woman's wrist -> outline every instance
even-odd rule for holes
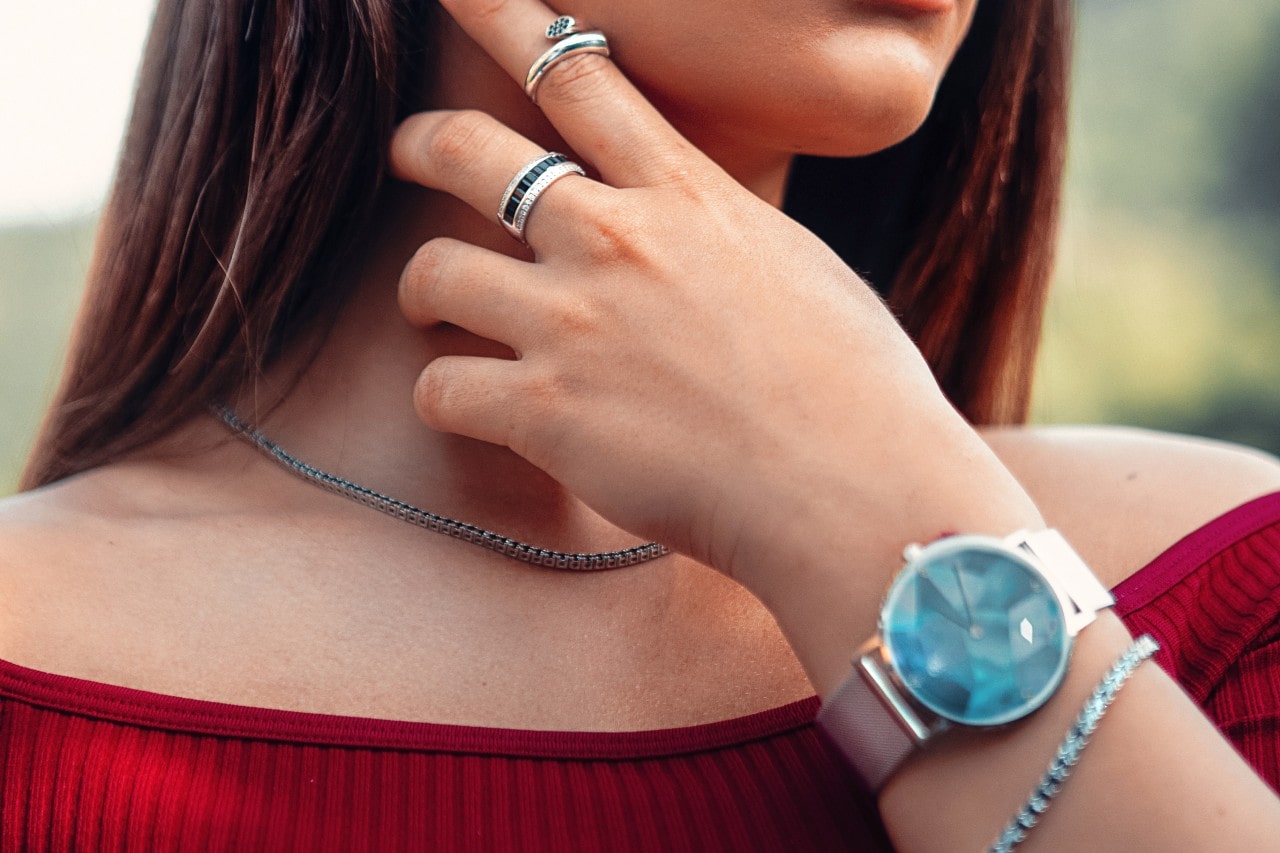
[[[771,610],[820,695],[826,696],[848,673],[853,652],[875,632],[879,607],[891,581],[903,564],[902,552],[908,544],[929,542],[948,533],[978,533],[1002,537],[1020,529],[1037,530],[1045,524],[1029,497],[983,444],[980,448],[957,447],[923,462],[915,479],[925,485],[913,487],[906,476],[869,498],[865,482],[841,482],[839,469],[834,464],[808,478],[786,498],[779,496],[767,514],[768,524],[754,524],[736,543],[727,572],[749,589]]]
[[[998,730],[955,730],[925,751],[919,752],[905,763],[882,790],[878,803],[891,835],[903,849],[929,849],[929,833],[944,833],[955,849],[986,849],[1027,798],[1101,680],[1133,643],[1129,631],[1113,612],[1105,611],[1077,637],[1068,672],[1054,696],[1031,716]],[[1125,706],[1132,698],[1127,690],[1121,702],[1120,724],[1110,714],[1099,730],[1100,749],[1092,748],[1080,758],[1082,763],[1107,763],[1106,729],[1124,725]],[[1094,772],[1082,773],[1065,784],[1060,798],[1064,804],[1076,799],[1071,790],[1078,785],[1087,785]],[[1142,669],[1134,678],[1145,681],[1151,674]],[[1061,803],[1054,806],[1054,818],[1059,820]],[[925,805],[946,802],[942,810]]]

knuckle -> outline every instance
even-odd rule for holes
[[[692,170],[688,159],[680,152],[664,150],[647,154],[647,167],[653,185],[673,188],[681,192],[686,198],[695,199],[701,196],[702,186],[698,177]],[[642,140],[638,146],[643,144]]]
[[[442,431],[447,429],[447,414],[449,410],[448,400],[449,394],[448,367],[439,361],[432,361],[421,373],[414,387],[413,400],[415,409],[420,419],[428,426]]]
[[[584,232],[580,237],[581,248],[591,259],[603,265],[641,265],[647,258],[645,234],[651,233],[651,224],[648,213],[637,206],[615,203],[599,204],[588,221]]]
[[[667,161],[661,164],[670,187],[679,193],[685,202],[704,208],[713,208],[730,207],[739,199],[725,197],[723,178],[719,175],[711,174],[706,170],[690,163],[687,157],[669,156]]]
[[[471,4],[470,14],[480,21],[487,21],[492,20],[498,16],[502,15],[509,5],[509,0],[480,0]]]
[[[457,247],[450,240],[434,239],[420,246],[403,270],[398,287],[398,300],[402,311],[411,321],[422,322],[429,320],[432,295],[439,284]]]
[[[536,376],[530,378],[524,389],[525,399],[530,411],[537,414],[536,420],[541,423],[554,422],[562,411],[567,410],[573,391],[572,383],[565,372],[556,370],[543,370]]]
[[[540,467],[548,468],[559,453],[560,438],[567,433],[581,434],[583,423],[580,413],[585,410],[583,385],[580,380],[575,380],[573,372],[555,368],[547,363],[526,372],[519,384],[517,391],[520,405],[509,410],[508,417],[503,423],[502,442],[518,454]]]
[[[488,145],[498,132],[496,122],[483,112],[476,110],[460,110],[448,114],[439,121],[427,141],[426,154],[440,170],[455,170],[463,168],[474,162],[476,151]]]
[[[587,106],[600,100],[615,97],[609,78],[610,60],[603,55],[584,53],[579,55],[570,56],[548,70],[540,85],[538,96],[540,101],[550,98],[562,103],[580,106]]]
[[[459,245],[451,239],[436,238],[426,242],[416,251],[411,264],[416,268],[418,277],[428,287],[442,279],[458,250]]]
[[[520,417],[514,409],[509,410],[502,424],[501,438],[503,443],[520,456],[533,461],[539,456],[538,450],[542,436],[553,416],[552,411],[546,399],[543,380],[537,377],[531,377],[522,382],[518,390],[521,401]]]
[[[550,326],[562,335],[569,338],[580,338],[588,336],[598,330],[601,324],[601,311],[596,299],[587,294],[578,294],[571,296],[567,296],[556,301],[550,309]]]

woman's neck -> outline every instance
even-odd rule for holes
[[[275,382],[293,387],[285,401],[260,427],[268,436],[310,464],[430,510],[489,528],[540,546],[564,550],[612,550],[637,541],[596,516],[549,477],[505,448],[431,430],[418,419],[412,404],[412,390],[418,375],[431,359],[448,353],[511,357],[506,347],[446,325],[423,331],[408,324],[397,307],[397,285],[401,271],[418,247],[431,238],[447,236],[527,259],[528,251],[508,236],[494,219],[482,216],[450,196],[395,183],[384,191],[370,243],[364,246],[350,297],[329,333],[293,386],[284,367]],[[433,104],[440,108],[479,108],[547,148],[573,155],[551,126],[511,80],[460,32],[445,38]],[[775,204],[781,201],[789,157],[750,151],[711,140],[708,134],[682,128],[746,185]],[[252,399],[238,401],[247,416],[253,415]],[[495,194],[510,176],[494,175]]]

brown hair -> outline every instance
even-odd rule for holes
[[[929,362],[948,397],[974,424],[1021,423],[1027,418],[1035,360],[1053,260],[1062,172],[1065,158],[1070,9],[1067,0],[979,0],[972,28],[943,81],[934,107],[922,128],[904,143],[874,156],[842,161],[808,160],[798,163],[789,190],[787,210],[819,234],[884,295]]]
[[[427,34],[437,7],[428,0],[335,0],[301,3],[230,0],[200,4],[161,0],[145,52],[123,152],[103,220],[65,374],[23,476],[23,488],[33,488],[109,461],[156,440],[216,401],[231,398],[299,337],[317,329],[342,299],[344,262],[369,224],[386,169],[385,154],[395,122],[421,101],[431,57]],[[893,281],[889,301],[919,343],[953,402],[976,423],[1024,419],[1051,256],[1065,121],[1067,0],[981,0],[973,30],[945,79],[931,117],[911,141],[873,158],[802,164],[790,189],[788,209],[820,233],[873,282]],[[841,204],[803,190],[807,178],[845,169]],[[858,230],[841,221],[851,207],[875,227]]]

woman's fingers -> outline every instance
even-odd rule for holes
[[[690,172],[710,162],[679,134],[607,58],[596,54],[581,54],[565,59],[546,72],[537,89],[538,104],[568,144],[598,171],[607,184],[618,188],[662,185],[687,177]],[[532,64],[554,43],[545,37],[545,29],[558,15],[539,0],[442,0],[442,4],[466,31],[522,86]]]
[[[411,323],[424,328],[440,322],[449,323],[481,336],[508,345],[520,355],[532,334],[536,334],[544,303],[552,297],[553,289],[541,279],[537,266],[451,238],[436,238],[423,245],[405,267],[399,283],[399,303],[402,312]]]
[[[547,152],[539,146],[508,128],[487,114],[472,110],[436,111],[415,114],[404,121],[392,139],[390,162],[394,176],[454,195],[486,216],[496,218],[510,182],[535,160]],[[580,204],[584,189],[604,190],[599,184],[571,172],[556,179],[535,198],[536,211],[529,212],[524,239],[532,246],[539,246],[539,232],[555,233],[564,223],[576,201]]]
[[[450,355],[438,358],[429,363],[419,377],[413,394],[415,408],[420,418],[433,429],[510,447],[520,453],[526,443],[522,436],[524,418],[518,415],[520,409],[509,402],[528,375],[520,362],[482,357]]]

